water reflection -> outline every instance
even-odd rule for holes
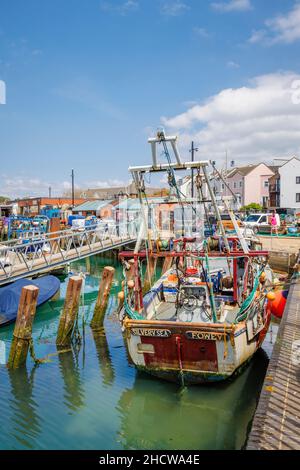
[[[81,377],[79,362],[80,345],[75,347],[71,346],[69,350],[67,350],[64,348],[57,348],[59,367],[63,379],[64,385],[64,395],[65,403],[69,410],[73,412],[81,408],[85,405],[85,400],[84,389]]]
[[[36,369],[28,359],[28,369],[7,370],[5,366],[0,366],[0,394],[3,404],[0,420],[0,448],[42,448],[65,449],[96,448],[193,449],[227,449],[243,447],[262,384],[268,360],[263,350],[258,351],[251,363],[240,376],[229,382],[212,386],[193,386],[180,391],[178,386],[152,378],[145,374],[136,374],[136,369],[126,360],[126,349],[122,343],[122,334],[117,319],[111,314],[116,304],[116,284],[112,291],[105,325],[106,331],[92,332],[88,327],[97,295],[102,268],[113,261],[96,257],[91,259],[90,268],[94,275],[86,277],[84,298],[85,311],[85,339],[80,348],[71,348],[66,352],[57,354],[55,342],[60,312],[63,306],[67,281],[62,285],[61,299],[46,304],[38,309],[34,324],[34,344],[37,357],[43,358],[49,355],[49,363],[42,364]],[[4,341],[8,351],[13,332],[13,325],[0,330],[0,340]],[[121,283],[121,267],[116,265],[115,283]],[[271,350],[271,331],[263,347]],[[88,268],[82,261],[81,266],[84,271]],[[29,367],[34,369],[28,373]]]
[[[37,412],[39,410],[33,394],[35,373],[37,368],[33,368],[29,374],[26,367],[16,369],[8,369],[8,375],[11,388],[11,392],[9,400],[9,405],[12,412],[13,435],[19,444],[28,448],[35,448],[35,439],[40,434],[42,422]]]
[[[106,385],[112,385],[114,381],[115,375],[111,357],[107,340],[105,330],[104,328],[98,331],[92,329],[92,335],[95,344],[97,356],[99,362],[99,366],[103,377],[103,383]]]
[[[263,382],[268,359],[264,351],[260,349],[250,364],[238,378],[217,385],[203,386],[193,386],[181,390],[175,385],[166,383],[142,374],[138,374],[133,387],[123,392],[118,404],[118,410],[121,416],[122,423],[119,438],[125,449],[239,449],[244,445],[246,438],[250,421],[257,402],[259,392]]]

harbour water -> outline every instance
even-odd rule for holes
[[[9,372],[5,365],[5,351],[7,359],[14,326],[7,327],[0,330],[0,393],[1,401],[0,424],[0,449],[196,449],[240,449],[244,447],[262,385],[277,328],[274,324],[267,336],[263,349],[259,350],[251,362],[237,378],[221,384],[206,386],[192,386],[181,390],[177,385],[161,381],[140,373],[129,363],[118,319],[116,315],[117,297],[121,282],[121,266],[116,262],[116,276],[110,298],[104,332],[93,333],[88,326],[93,310],[102,269],[106,264],[114,265],[114,260],[95,257],[75,263],[71,267],[74,272],[90,271],[85,281],[85,293],[81,301],[79,328],[82,338],[81,345],[58,354],[55,343],[59,314],[62,307],[68,279],[62,280],[60,298],[38,308],[35,320],[33,335],[36,357],[46,358],[46,362],[36,366],[30,358],[27,363],[27,368]]]

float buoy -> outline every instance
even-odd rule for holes
[[[267,297],[270,304],[271,313],[276,317],[281,319],[284,312],[284,311],[288,294],[287,290],[282,290],[275,292],[271,292],[267,294]]]
[[[118,299],[121,301],[123,301],[125,297],[124,291],[120,291],[118,294]]]
[[[265,283],[266,279],[266,273],[264,272],[262,273],[261,274],[259,279],[261,284]]]

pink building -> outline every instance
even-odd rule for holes
[[[227,183],[230,189],[237,197],[237,206],[243,206],[252,203],[257,203],[265,207],[269,207],[269,178],[274,175],[274,171],[264,163],[261,163],[256,165],[250,165],[243,167],[238,167],[229,171],[227,175]],[[222,196],[230,196],[231,194],[224,184],[221,184],[221,190]]]

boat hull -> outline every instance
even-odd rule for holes
[[[266,303],[264,315],[264,323],[256,332],[251,329],[247,321],[232,325],[224,324],[191,324],[176,322],[162,322],[125,319],[124,323],[126,343],[130,359],[137,369],[165,380],[182,383],[197,384],[223,381],[235,375],[249,362],[264,340],[270,323],[271,313],[268,305]]]

